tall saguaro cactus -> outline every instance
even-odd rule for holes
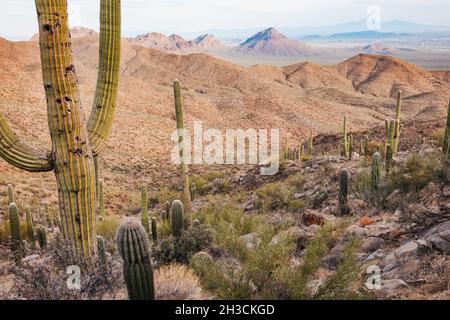
[[[393,152],[395,155],[398,151],[398,148],[400,140],[400,135],[403,127],[401,123],[401,117],[402,97],[402,91],[400,90],[399,89],[398,93],[396,111],[395,125],[394,136],[394,141]]]
[[[144,228],[147,233],[147,235],[150,235],[151,230],[150,228],[150,224],[148,212],[148,201],[147,186],[142,184],[141,189],[141,222]]]
[[[179,154],[181,162],[182,188],[182,200],[186,213],[190,213],[192,210],[191,206],[191,202],[188,166],[186,156],[186,149],[184,135],[185,135],[184,126],[183,109],[180,82],[177,80],[175,80],[173,85],[174,89],[175,105],[177,126],[178,136]]]
[[[449,102],[447,112],[447,120],[445,132],[444,137],[443,150],[444,154],[444,158],[448,160],[450,152],[450,99]]]
[[[345,115],[344,119],[343,128],[343,139],[341,143],[342,145],[342,151],[341,153],[343,157],[349,158],[350,150],[350,143],[347,130],[347,118]]]
[[[18,139],[7,124],[4,118],[0,115],[0,157],[18,168],[33,172],[41,172],[54,171],[57,182],[62,229],[65,238],[70,241],[75,252],[87,258],[96,253],[96,230],[94,156],[98,155],[104,147],[111,128],[115,112],[118,86],[120,61],[121,21],[121,7],[120,0],[101,0],[100,17],[100,33],[99,66],[96,94],[91,114],[87,124],[82,111],[77,76],[75,69],[70,32],[68,21],[67,0],[35,0],[39,29],[39,38],[43,79],[47,103],[48,122],[52,144],[52,151],[38,151]]]

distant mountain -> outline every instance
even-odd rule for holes
[[[189,41],[193,46],[206,52],[225,51],[226,51],[232,47],[228,45],[223,43],[213,35],[209,34],[205,34],[198,37],[193,40]]]
[[[312,47],[298,41],[290,39],[275,29],[274,28],[270,28],[257,33],[249,38],[238,46],[229,51],[234,54],[257,56],[291,56],[306,57],[318,54]]]
[[[372,40],[394,38],[396,38],[408,36],[410,35],[405,33],[400,34],[392,33],[385,33],[374,31],[361,31],[363,32],[336,33],[328,36],[312,35],[299,38],[305,41],[317,41],[324,40],[328,41],[345,40]]]
[[[140,45],[144,47],[151,48],[167,52],[174,53],[188,53],[196,51],[192,43],[179,36],[174,34],[167,36],[161,33],[152,32],[140,35],[133,39],[132,40]]]
[[[351,51],[353,55],[354,54],[359,54],[363,53],[367,54],[384,55],[394,55],[402,53],[410,52],[414,52],[416,50],[404,48],[393,48],[384,46],[382,43],[374,43],[368,45],[362,46],[358,46],[353,48],[349,48],[348,51]]]
[[[70,30],[71,35],[72,39],[80,38],[85,37],[97,35],[98,33],[94,30],[88,28],[82,27],[72,27]],[[31,41],[38,41],[39,39],[39,34],[35,34],[30,40]]]

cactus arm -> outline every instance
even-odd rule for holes
[[[99,58],[99,67],[98,71],[96,93],[94,103],[87,126],[90,140],[94,155],[98,155],[104,146],[111,130],[117,104],[117,98],[120,67],[121,33],[121,0],[101,0],[100,17],[100,35]]]
[[[0,157],[2,158],[10,164],[18,168],[31,172],[47,172],[53,170],[53,164],[51,160],[51,152],[43,152],[37,151],[20,140],[13,132],[10,128],[5,118],[0,113]]]

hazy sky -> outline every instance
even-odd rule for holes
[[[123,29],[125,36],[141,32],[153,31],[168,32],[181,32],[202,31],[216,28],[223,29],[262,28],[270,26],[279,27],[286,27],[330,25],[348,21],[365,19],[368,5],[380,5],[383,20],[400,19],[420,23],[449,25],[447,12],[450,12],[450,0],[381,0],[376,1],[354,0],[122,0],[123,12]],[[34,0],[0,0],[0,36],[12,39],[27,38],[37,32]],[[69,0],[72,26],[80,25],[98,30],[98,22],[99,0]]]

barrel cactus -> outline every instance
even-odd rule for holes
[[[372,158],[371,171],[371,186],[373,190],[378,190],[380,185],[381,177],[381,157],[380,153],[376,152],[373,156]]]
[[[25,209],[26,214],[26,218],[27,234],[28,241],[29,241],[32,247],[35,247],[35,239],[36,241],[35,235],[33,221],[30,209],[29,207],[26,207],[26,211]]]
[[[130,301],[131,300],[154,300],[155,296],[154,290],[153,269],[151,263],[151,256],[146,233],[141,224],[128,220],[123,223],[119,228],[117,232],[116,240],[119,253],[123,260],[123,273]]]
[[[181,163],[182,189],[182,200],[185,207],[186,213],[190,213],[192,209],[191,208],[190,185],[189,182],[189,177],[186,148],[184,138],[185,131],[183,113],[183,108],[180,82],[177,80],[175,80],[173,85],[174,89],[175,105],[176,117],[177,125],[178,139],[179,155]]]
[[[20,224],[19,211],[17,206],[14,202],[9,205],[8,212],[10,225],[11,239],[11,243],[10,247],[13,252],[14,252],[16,259],[17,260],[21,258],[22,252],[22,241],[20,229]]]
[[[350,211],[348,204],[348,193],[349,177],[349,173],[347,169],[342,169],[340,173],[339,186],[339,201],[340,211],[341,215],[347,215]]]
[[[51,140],[51,150],[38,150],[30,144],[21,141],[11,129],[4,117],[0,114],[0,157],[17,168],[31,172],[45,172],[54,171],[57,184],[63,235],[71,244],[73,251],[88,261],[96,252],[96,206],[94,157],[99,155],[105,145],[111,129],[117,104],[117,96],[120,71],[121,23],[121,0],[100,0],[100,25],[99,62],[96,93],[91,113],[87,122],[81,105],[79,83],[75,66],[72,42],[69,26],[68,7],[68,0],[35,0],[39,32],[39,42],[44,91],[46,96],[49,133]]]
[[[172,235],[176,237],[180,237],[183,231],[184,227],[184,207],[182,202],[178,200],[176,200],[172,203],[171,212],[171,225]]]

